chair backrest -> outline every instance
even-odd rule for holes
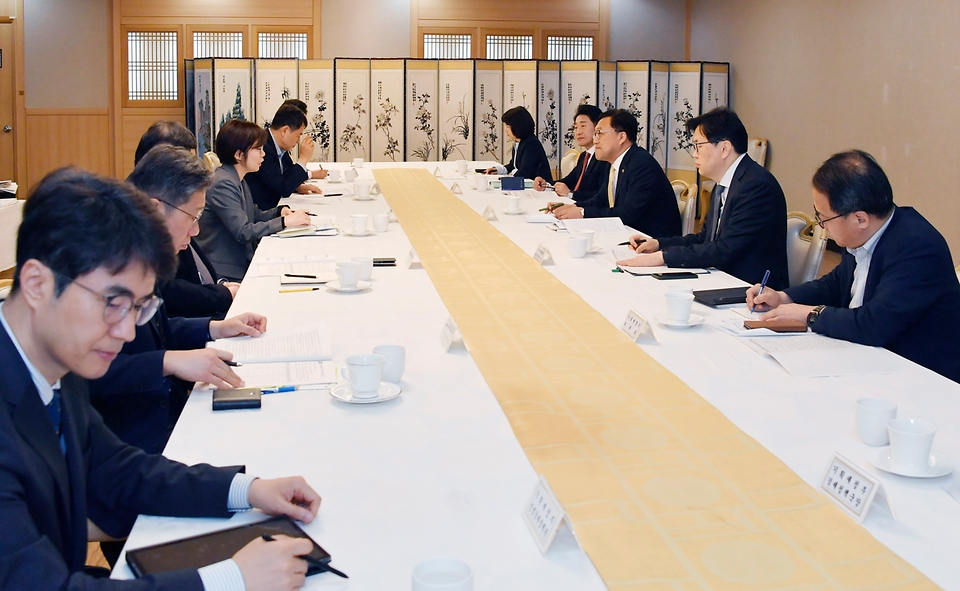
[[[581,151],[574,149],[570,149],[563,156],[560,163],[560,178],[566,177],[575,167]]]
[[[960,266],[959,264],[956,268],[957,276],[958,276],[958,280],[960,280]]]
[[[682,222],[682,228],[681,235],[685,235],[693,233],[696,214],[697,198],[697,187],[695,184],[688,186],[681,197],[681,202],[683,206],[681,210]]]
[[[704,221],[709,213],[711,205],[711,196],[716,183],[715,181],[702,178],[700,183],[699,202],[699,218]]]
[[[204,152],[204,161],[206,165],[209,170],[214,171],[221,166],[221,162],[219,158],[215,153],[211,151]]]
[[[808,253],[804,263],[803,274],[801,278],[801,282],[811,281],[817,278],[827,243],[827,236],[825,230],[813,221],[809,224],[810,231],[805,230],[804,235],[811,233],[811,241]]]
[[[670,181],[678,203],[678,207],[681,215],[684,213],[685,205],[685,200],[682,199],[683,194],[686,192],[689,186],[685,181],[679,180]]]
[[[790,285],[794,286],[816,278],[822,259],[826,244],[825,232],[807,215],[801,212],[792,212],[787,215],[787,234],[786,245],[788,261],[788,269]]]
[[[768,140],[759,138],[751,138],[748,142],[748,148],[747,152],[750,158],[762,166],[765,166],[766,157],[768,148]]]

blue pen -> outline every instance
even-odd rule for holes
[[[769,278],[770,274],[769,268],[765,273],[760,285],[760,287],[758,291],[757,296],[755,296],[755,303],[751,308],[750,312],[753,313],[756,307],[756,297],[763,293],[766,284]]]
[[[261,394],[268,394],[289,392],[296,391],[298,387],[294,386],[281,386],[279,387],[267,388],[261,389]]]

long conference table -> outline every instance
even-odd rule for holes
[[[636,347],[693,391],[677,397],[670,416],[677,425],[704,400],[731,423],[718,447],[740,440],[783,463],[789,478],[803,480],[776,491],[778,499],[791,493],[811,507],[811,536],[796,535],[803,523],[761,522],[739,503],[763,506],[765,482],[785,478],[779,473],[756,473],[754,486],[743,487],[743,455],[705,480],[737,474],[739,499],[709,499],[710,482],[668,478],[678,457],[667,459],[651,430],[625,425],[596,431],[595,445],[603,458],[581,448],[578,464],[589,468],[576,476],[590,481],[590,464],[612,463],[628,482],[636,465],[638,506],[649,512],[636,518],[657,523],[680,565],[671,572],[660,559],[645,565],[644,529],[623,529],[622,552],[615,539],[597,544],[593,525],[614,519],[603,511],[634,511],[630,499],[604,505],[558,493],[584,545],[600,549],[588,556],[572,536],[561,536],[544,556],[520,517],[542,472],[552,483],[569,463],[564,446],[533,446],[519,430],[541,412],[532,402],[504,400],[499,376],[484,375],[471,353],[471,338],[445,352],[439,338],[451,313],[430,277],[446,271],[442,264],[407,265],[412,243],[403,227],[457,242],[438,220],[428,229],[398,206],[399,222],[372,236],[264,238],[230,312],[255,311],[267,315],[270,329],[321,321],[329,327],[334,362],[382,344],[402,344],[408,353],[400,398],[379,404],[353,405],[336,401],[323,389],[264,396],[261,410],[212,413],[210,391],[199,388],[191,395],[164,454],[185,463],[245,464],[248,472],[265,478],[302,474],[324,498],[317,519],[303,528],[333,556],[332,564],[350,575],[349,581],[327,574],[308,578],[306,589],[406,590],[415,564],[438,555],[459,558],[474,567],[476,590],[706,589],[850,588],[960,588],[960,505],[942,488],[958,484],[954,475],[931,479],[904,478],[876,470],[867,459],[875,451],[858,441],[854,421],[857,398],[884,397],[899,404],[899,416],[927,419],[939,425],[933,452],[960,462],[960,385],[888,352],[888,373],[824,378],[793,378],[773,359],[761,355],[715,326],[735,312],[694,303],[693,312],[706,317],[705,325],[681,331],[652,323],[652,332],[632,345],[625,336],[616,347]],[[615,273],[608,248],[626,239],[631,231],[598,235],[599,252],[575,260],[566,252],[567,235],[504,213],[504,193],[475,191],[473,175],[458,176],[453,163],[367,163],[358,170],[360,181],[380,180],[385,193],[370,201],[353,200],[351,184],[317,183],[327,192],[347,192],[343,197],[292,196],[283,203],[336,219],[346,229],[350,213],[388,213],[392,196],[388,169],[423,169],[441,174],[424,182],[443,184],[479,216],[489,205],[498,215],[490,225],[529,256],[543,244],[555,262],[542,268],[616,328],[632,308],[650,320],[665,311],[664,293],[676,283]],[[277,277],[257,277],[257,261],[310,255],[346,260],[354,256],[395,257],[399,265],[374,269],[371,290],[354,294],[319,291],[280,294]],[[861,527],[816,490],[836,451],[879,480],[897,518],[880,507],[873,507]],[[125,546],[127,550],[263,519],[259,512],[246,512],[227,520],[140,516]],[[561,308],[532,311],[524,321],[542,325],[542,339],[554,339],[565,310]],[[716,270],[684,283],[696,289],[739,286],[742,281]],[[863,530],[895,554],[892,559],[848,550]],[[608,397],[613,408],[618,396],[598,373],[595,389],[576,392],[569,400]],[[535,213],[555,196],[529,192],[520,200],[525,213]],[[577,363],[562,356],[551,372],[560,378]],[[718,526],[735,530],[727,545],[713,542]],[[133,575],[122,559],[112,577],[129,579]],[[767,543],[780,530],[795,532]],[[649,556],[660,557],[661,548],[650,546]],[[469,171],[489,164],[468,162]]]

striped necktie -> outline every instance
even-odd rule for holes
[[[575,192],[578,190],[584,177],[585,173],[590,161],[590,153],[586,151],[581,173],[575,186],[573,190]]]
[[[45,406],[54,429],[54,431],[60,442],[61,451],[65,454],[65,441],[61,427],[62,422],[61,411],[61,393],[59,389],[53,389],[54,396],[51,402]]]

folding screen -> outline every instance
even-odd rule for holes
[[[692,134],[685,129],[685,122],[690,119],[719,106],[726,106],[727,96],[729,64],[710,64],[699,62],[670,63],[668,129],[669,143],[667,170],[668,177],[672,180],[677,179],[693,183],[698,182],[697,173],[692,153]]]
[[[617,82],[617,107],[629,111],[638,121],[637,145],[649,150],[649,142],[651,118],[650,109],[650,62],[618,62],[616,74]]]
[[[559,111],[560,61],[539,61],[537,65],[537,82],[538,86],[537,95],[537,131],[551,167],[555,175],[559,168],[561,137],[562,133],[559,118]]]
[[[333,143],[332,128],[334,117],[334,72],[332,60],[299,60],[299,96],[307,105],[307,115],[308,123],[306,132],[314,139],[316,145],[312,161],[331,161],[333,153]]]
[[[255,64],[256,114],[256,121],[260,126],[268,127],[274,115],[285,100],[292,98],[298,98],[299,90],[297,81],[298,71],[298,64],[296,59],[258,59]]]
[[[650,128],[648,150],[666,171],[667,165],[667,152],[668,148],[667,135],[667,119],[669,111],[668,101],[669,89],[669,64],[662,62],[650,62],[650,83],[649,87],[650,113]]]
[[[439,68],[439,112],[438,127],[440,135],[439,160],[473,160],[473,134],[474,82],[474,60],[441,60]]]
[[[334,148],[335,161],[348,162],[356,158],[370,159],[370,59],[335,59],[334,67],[336,103],[335,116],[335,144]]]
[[[569,150],[573,149],[579,151],[574,138],[574,118],[576,110],[579,105],[586,104],[598,105],[598,92],[599,72],[598,61],[562,61],[561,65],[560,127],[563,131],[559,154],[561,158]]]
[[[405,153],[404,128],[404,92],[405,71],[403,60],[372,60],[371,65],[372,134],[371,143],[371,161],[383,161],[387,162],[402,161]]]
[[[503,152],[503,132],[500,118],[503,112],[504,63],[499,61],[476,60],[475,65],[474,140],[474,160],[490,160],[501,161]]]
[[[702,68],[701,111],[704,113],[715,108],[728,105],[729,69],[729,63],[703,63]]]
[[[537,123],[537,132],[542,136],[543,125],[538,120],[538,73],[536,61],[505,61],[503,75],[503,112],[518,106],[525,107]],[[505,164],[512,158],[513,142],[506,137],[505,128],[501,125],[503,153],[501,162]]]
[[[213,150],[213,103],[212,80],[212,59],[199,59],[194,61],[194,100],[192,104],[194,111],[194,125],[192,129],[198,141],[198,154],[202,157],[205,152]]]
[[[224,123],[232,119],[239,119],[254,121],[254,113],[252,100],[253,60],[249,59],[222,59],[218,58],[212,60],[214,93],[213,111],[214,137]]]
[[[184,59],[185,94],[184,95],[186,108],[185,119],[185,126],[195,133],[196,125],[196,108],[195,73],[193,59]]]
[[[603,111],[605,111],[616,107],[617,97],[617,66],[616,62],[600,62],[599,83],[599,90],[597,106]]]
[[[428,161],[441,159],[437,149],[438,109],[438,60],[417,60],[409,59],[405,61],[406,73],[406,154],[405,159],[411,161]]]

